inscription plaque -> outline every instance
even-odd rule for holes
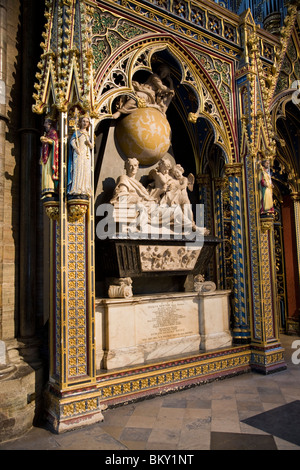
[[[164,340],[186,336],[197,334],[199,331],[198,317],[197,313],[198,309],[196,302],[184,300],[184,302],[177,299],[176,302],[168,301],[144,305],[142,311],[140,311],[136,319],[137,321],[137,331],[140,332],[139,343]]]

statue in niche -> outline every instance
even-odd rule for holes
[[[89,197],[92,195],[92,184],[91,177],[92,173],[91,168],[91,152],[93,145],[89,135],[90,121],[89,116],[81,116],[79,119],[79,130],[75,125],[75,130],[70,140],[68,164],[68,175],[67,192],[69,196],[73,196],[77,195]]]
[[[170,103],[175,93],[172,79],[170,75],[170,70],[168,66],[163,64],[158,67],[157,73],[152,73],[145,83],[140,83],[136,81],[132,82],[135,92],[137,100],[130,97],[122,97],[119,104],[119,109],[111,116],[115,119],[117,119],[123,114],[129,114],[139,107],[141,108],[146,107],[150,107],[158,109],[164,116]]]
[[[40,139],[42,143],[42,148],[40,162],[42,166],[42,178],[41,187],[42,199],[48,197],[52,197],[58,191],[59,173],[59,148],[58,135],[55,129],[54,121],[50,118],[46,118],[44,124],[44,135]]]
[[[271,176],[270,171],[270,164],[269,160],[263,160],[259,166],[259,182],[260,200],[261,204],[260,211],[261,214],[271,214],[274,212],[273,201],[273,185]]]

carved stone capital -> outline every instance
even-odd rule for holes
[[[241,177],[242,175],[242,170],[243,164],[240,162],[236,162],[234,163],[230,163],[225,165],[225,175],[229,177]]]
[[[188,121],[194,123],[194,124],[196,123],[199,116],[197,115],[199,114],[193,113],[190,112],[188,116]]]

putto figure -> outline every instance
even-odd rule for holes
[[[91,152],[93,145],[89,135],[90,120],[88,116],[83,116],[79,118],[79,129],[76,129],[71,138],[70,143],[68,163],[68,179],[67,192],[69,196],[80,195],[91,197],[92,193],[92,183],[91,179],[92,175],[91,166]]]
[[[172,176],[170,175],[170,171],[172,167],[172,164],[169,158],[166,156],[159,160],[157,167],[151,170],[149,174],[149,178],[151,181],[148,186],[148,190],[155,201],[159,204],[169,204],[169,202],[166,198],[166,194],[170,189],[170,185],[173,180]]]
[[[49,118],[46,118],[44,124],[44,135],[40,139],[42,143],[42,148],[40,162],[42,166],[42,175],[41,190],[42,198],[51,197],[58,191],[59,173],[59,150],[58,135],[55,129],[54,125],[54,121]]]

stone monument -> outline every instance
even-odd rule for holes
[[[170,130],[165,126],[166,132],[153,132],[160,126],[147,113],[154,113],[167,122],[165,112],[174,94],[169,68],[161,67],[160,74],[152,74],[145,84],[134,83],[137,99],[130,98],[124,99],[113,117],[120,120],[116,127],[116,140],[122,151],[125,173],[119,176],[107,211],[110,215],[99,224],[103,230],[106,222],[107,232],[98,233],[97,264],[106,284],[106,295],[96,303],[96,326],[97,362],[99,367],[109,370],[127,367],[169,357],[173,357],[232,345],[229,328],[229,291],[217,291],[214,283],[206,282],[203,277],[207,264],[220,240],[210,235],[201,222],[199,206],[193,215],[189,196],[194,184],[194,177],[191,173],[184,177],[184,168],[166,155],[169,144],[161,145]],[[143,182],[137,179],[139,165],[153,165]],[[151,146],[147,140],[150,135],[155,145]],[[193,279],[194,283],[189,287],[188,279]]]

